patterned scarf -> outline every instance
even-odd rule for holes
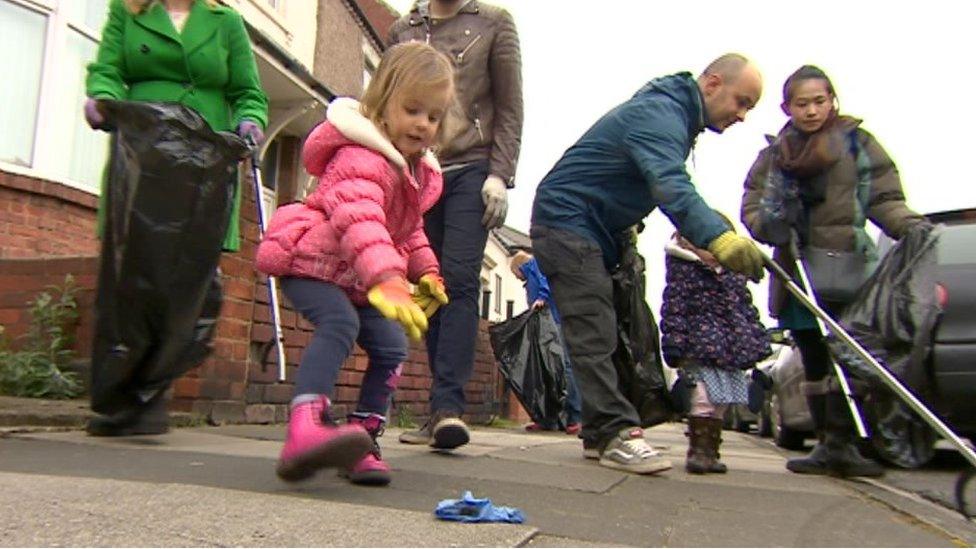
[[[763,216],[773,244],[786,245],[793,230],[798,234],[801,246],[806,243],[808,235],[808,208],[825,200],[827,179],[819,176],[829,170],[849,148],[848,135],[862,122],[857,118],[838,115],[834,109],[819,130],[809,134],[798,130],[790,121],[785,125],[773,143],[772,148],[773,159],[770,164],[761,201]]]

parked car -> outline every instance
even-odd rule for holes
[[[758,367],[759,373],[753,376],[753,385],[757,384],[766,389],[763,409],[759,415],[760,421],[759,430],[761,435],[765,433],[773,437],[775,444],[786,449],[800,450],[804,448],[806,438],[814,436],[813,421],[805,397],[802,393],[800,383],[804,378],[803,366],[799,351],[794,346],[782,346],[775,359]]]
[[[932,223],[941,223],[946,225],[937,245],[938,261],[935,277],[937,296],[943,312],[933,331],[933,346],[926,365],[930,387],[927,405],[941,416],[959,435],[976,440],[976,316],[972,313],[976,308],[976,208],[927,214]],[[923,465],[934,456],[934,445],[938,438],[937,434],[893,395],[869,398],[865,404],[867,419],[898,417],[899,421],[886,421],[888,427],[883,434],[875,433],[871,443],[878,456],[898,466],[912,468]],[[798,352],[791,350],[782,352],[775,363],[760,370],[769,376],[772,388],[767,392],[768,414],[777,444],[785,448],[800,449],[813,428],[805,400],[799,389],[803,376],[802,363]],[[885,254],[895,243],[883,233],[878,242],[879,252]],[[900,452],[890,451],[897,446]]]

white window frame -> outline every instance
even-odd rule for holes
[[[498,273],[494,273],[495,289],[494,287],[496,293],[494,303],[494,312],[501,315],[502,309],[502,298],[503,282],[502,277]]]
[[[54,175],[56,162],[59,152],[53,146],[45,146],[45,142],[52,142],[51,134],[64,129],[54,120],[55,111],[52,107],[59,99],[59,92],[62,88],[60,65],[67,56],[68,32],[72,29],[100,44],[100,30],[89,28],[80,22],[71,21],[62,7],[62,2],[71,2],[79,0],[0,0],[2,2],[14,4],[46,16],[46,33],[44,39],[44,52],[42,56],[41,79],[37,104],[37,111],[30,163],[27,167],[0,160],[0,169],[10,172],[60,183],[85,192],[98,195],[97,187],[62,176]]]

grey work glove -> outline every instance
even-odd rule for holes
[[[483,226],[488,230],[499,227],[504,223],[507,212],[507,187],[500,177],[493,175],[489,175],[484,182],[481,193],[483,201],[485,205],[485,212],[482,219]]]

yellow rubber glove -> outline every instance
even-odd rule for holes
[[[708,249],[722,265],[731,270],[744,274],[751,280],[757,282],[762,279],[764,272],[763,255],[753,241],[749,238],[738,235],[731,230],[720,235],[708,245]]]
[[[422,310],[412,301],[408,282],[403,277],[392,277],[370,288],[367,294],[368,301],[386,318],[400,323],[409,337],[415,340],[419,340],[428,327],[427,319]]]
[[[446,305],[449,301],[446,290],[443,278],[436,274],[429,273],[422,276],[419,281],[412,295],[412,299],[416,305],[423,310],[427,318],[431,318],[442,305]]]

